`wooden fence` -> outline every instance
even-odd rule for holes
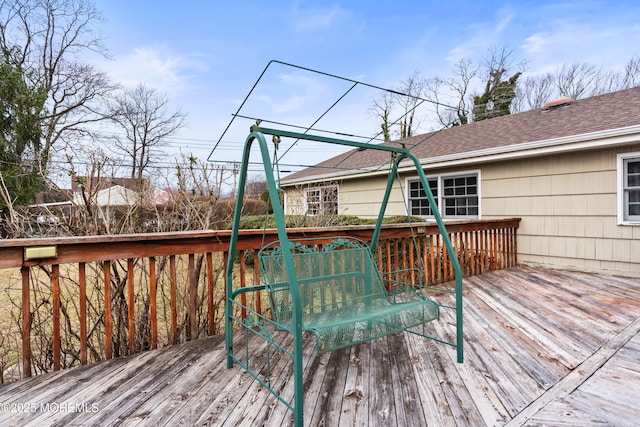
[[[224,305],[224,272],[229,244],[230,231],[197,231],[193,232],[0,240],[0,272],[5,277],[18,276],[20,292],[10,300],[17,312],[11,321],[18,324],[20,348],[14,349],[23,377],[32,376],[34,361],[38,360],[36,373],[106,359],[222,332]],[[382,230],[378,252],[379,269],[385,271],[421,267],[423,284],[433,285],[453,281],[453,270],[436,225],[420,222],[411,228],[406,225],[387,225]],[[447,223],[447,230],[466,276],[517,265],[516,232],[520,219],[499,219]],[[257,250],[277,238],[276,230],[241,230],[237,247],[239,255],[234,279],[239,287],[258,284],[259,271],[252,263]],[[289,237],[299,239],[348,235],[370,241],[373,226],[289,229]],[[262,313],[269,311],[263,295],[244,295],[245,303]],[[9,355],[12,349],[1,349]]]

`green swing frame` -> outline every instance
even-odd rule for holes
[[[255,124],[246,140],[239,176],[226,271],[225,338],[228,369],[237,363],[272,393],[294,413],[295,426],[302,427],[304,418],[303,355],[303,332],[312,332],[316,337],[318,354],[369,340],[403,330],[407,330],[419,324],[439,318],[438,308],[432,300],[421,298],[395,303],[381,286],[382,280],[372,255],[376,253],[384,216],[400,163],[406,159],[412,162],[424,189],[455,274],[455,298],[456,338],[454,343],[427,336],[422,336],[456,347],[457,362],[463,363],[462,273],[459,262],[419,160],[407,148],[388,145],[379,145],[260,127]],[[328,274],[328,265],[337,263],[335,256],[321,244],[293,241],[288,237],[283,212],[265,135],[334,144],[361,149],[385,151],[391,153],[393,161],[388,176],[387,185],[370,244],[346,237],[337,237],[326,246],[334,249],[356,266],[350,270]],[[262,284],[233,290],[233,274],[250,152],[254,140],[259,145],[278,237],[277,245],[268,245],[259,254],[262,272]],[[288,354],[293,358],[294,392],[292,403],[271,387],[270,379],[251,369],[247,348],[244,359],[239,357],[234,346],[234,323],[241,324],[248,338],[249,331],[267,341],[268,345]],[[310,315],[305,304],[318,288],[339,281],[351,286],[349,294],[362,293],[358,298],[347,298],[333,307],[322,308],[339,321],[323,322],[318,315]],[[272,314],[271,319],[237,302],[237,297],[243,293],[264,290],[271,294]],[[276,343],[265,325],[293,333],[292,351]],[[241,319],[234,314],[234,309],[242,308],[250,313],[247,319]],[[359,339],[352,339],[355,330],[368,330]],[[278,299],[281,305],[286,302],[286,310],[281,311],[272,303]],[[345,324],[350,335],[336,342],[335,335],[344,336]],[[417,289],[421,296],[420,285],[407,284],[407,288]],[[279,295],[284,289],[286,297]]]

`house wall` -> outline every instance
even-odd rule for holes
[[[338,214],[358,216],[364,218],[377,218],[379,212],[380,202],[384,196],[387,183],[387,176],[380,176],[367,179],[352,179],[339,182],[338,201]],[[301,215],[305,213],[304,190],[302,186],[295,188],[288,188],[286,192],[285,211],[288,214],[296,214]],[[388,216],[397,215],[406,215],[405,206],[399,186],[396,185],[390,197],[386,213]]]
[[[617,225],[616,172],[616,154],[640,151],[640,144],[621,148],[576,152],[542,157],[503,161],[474,166],[443,170],[428,170],[427,175],[476,170],[481,170],[481,217],[486,219],[512,217],[522,218],[518,232],[518,255],[520,263],[548,267],[589,271],[640,277],[640,226]],[[377,177],[370,179],[344,180],[339,187],[339,212],[343,214],[375,218],[386,186],[386,177]],[[405,204],[401,191],[393,191],[386,215],[405,215]],[[288,213],[303,212],[303,199],[288,192]]]
[[[640,226],[617,225],[617,187],[616,154],[640,150],[640,144],[630,147],[573,153],[487,164],[482,166],[482,218],[518,217],[522,218],[518,234],[518,256],[521,263],[640,277]]]

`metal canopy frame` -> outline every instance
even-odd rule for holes
[[[456,343],[441,342],[456,347],[458,363],[463,363],[462,273],[459,262],[419,160],[408,148],[402,146],[380,145],[322,136],[261,127],[257,125],[251,127],[250,132],[245,142],[238,182],[226,274],[225,335],[228,368],[232,368],[235,361],[248,370],[234,355],[232,321],[233,323],[233,300],[239,291],[233,291],[233,274],[239,230],[240,220],[249,165],[249,158],[253,142],[257,141],[260,150],[279,241],[282,249],[285,268],[289,282],[291,295],[293,302],[293,336],[294,392],[294,401],[292,406],[275,393],[265,382],[249,371],[254,377],[264,385],[291,409],[295,415],[295,425],[301,427],[303,423],[303,406],[304,402],[303,383],[303,370],[302,313],[295,268],[292,254],[293,244],[288,237],[285,222],[283,209],[281,205],[272,163],[265,135],[271,135],[277,138],[293,138],[299,141],[312,141],[330,144],[336,144],[357,149],[365,149],[389,152],[392,162],[388,177],[387,184],[370,245],[373,254],[377,249],[382,223],[400,162],[406,160],[412,162],[426,194],[455,273],[456,327]],[[255,290],[264,289],[263,285],[252,288]]]
[[[411,100],[412,106],[404,111],[394,119],[389,119],[389,127],[399,124],[408,116],[412,114],[423,104],[435,105],[455,110],[458,108],[438,101],[388,88],[306,67],[277,60],[270,60],[264,68],[238,107],[212,149],[207,160],[211,162],[220,162],[214,159],[214,154],[237,120],[242,120],[246,123],[262,123],[282,129],[287,129],[291,130],[290,134],[300,135],[289,148],[279,155],[279,159],[284,158],[300,140],[305,140],[325,142],[329,140],[340,141],[334,138],[318,139],[310,135],[331,135],[341,138],[351,139],[338,145],[355,146],[357,140],[361,140],[359,148],[370,148],[383,142],[388,145],[412,149],[425,143],[439,131],[427,133],[424,138],[414,139],[411,145],[407,145],[406,141],[401,144],[393,141],[385,141],[380,137],[383,132],[379,131],[373,135],[360,135],[352,133],[318,128],[322,120],[327,119],[329,113],[350,96],[354,96],[354,88],[364,88],[387,94],[391,96]],[[316,118],[311,124],[303,125],[296,123],[286,123],[273,117],[251,115],[251,112],[245,112],[250,106],[248,101],[276,67],[284,67],[291,70],[304,73],[345,83],[346,89],[342,92],[336,94],[336,98],[327,105],[321,106]],[[348,159],[348,155],[339,163],[328,168],[339,170],[351,170],[340,165]],[[286,166],[317,167],[312,164],[305,165],[297,163],[288,163]],[[280,166],[285,166],[283,162],[279,162]],[[440,130],[444,129],[450,126],[443,126]],[[380,168],[387,166],[383,164]]]

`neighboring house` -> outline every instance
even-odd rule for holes
[[[110,187],[117,186],[123,187],[136,192],[140,193],[144,192],[152,186],[148,179],[113,177],[102,177],[80,176],[75,175],[71,177],[72,192],[77,193],[84,191],[92,192],[96,190],[102,190]]]
[[[92,201],[95,205],[103,207],[114,206],[133,206],[140,201],[141,194],[138,192],[120,185],[113,185],[109,187],[99,190],[96,194],[92,196]],[[85,203],[82,193],[74,192],[73,204],[78,205],[84,205]]]
[[[603,272],[640,277],[640,87],[575,101],[564,99],[551,102],[542,108],[416,136],[394,142],[407,144],[421,161],[444,220],[484,219],[513,217],[523,218],[518,233],[518,256],[521,263]],[[288,176],[280,182],[285,192],[285,209],[288,214],[319,214],[336,213],[375,218],[384,189],[388,154],[370,150],[354,150]],[[411,214],[431,219],[431,213],[413,167],[405,167],[401,173],[402,191],[397,187],[387,210],[387,215],[405,215],[407,205]]]

